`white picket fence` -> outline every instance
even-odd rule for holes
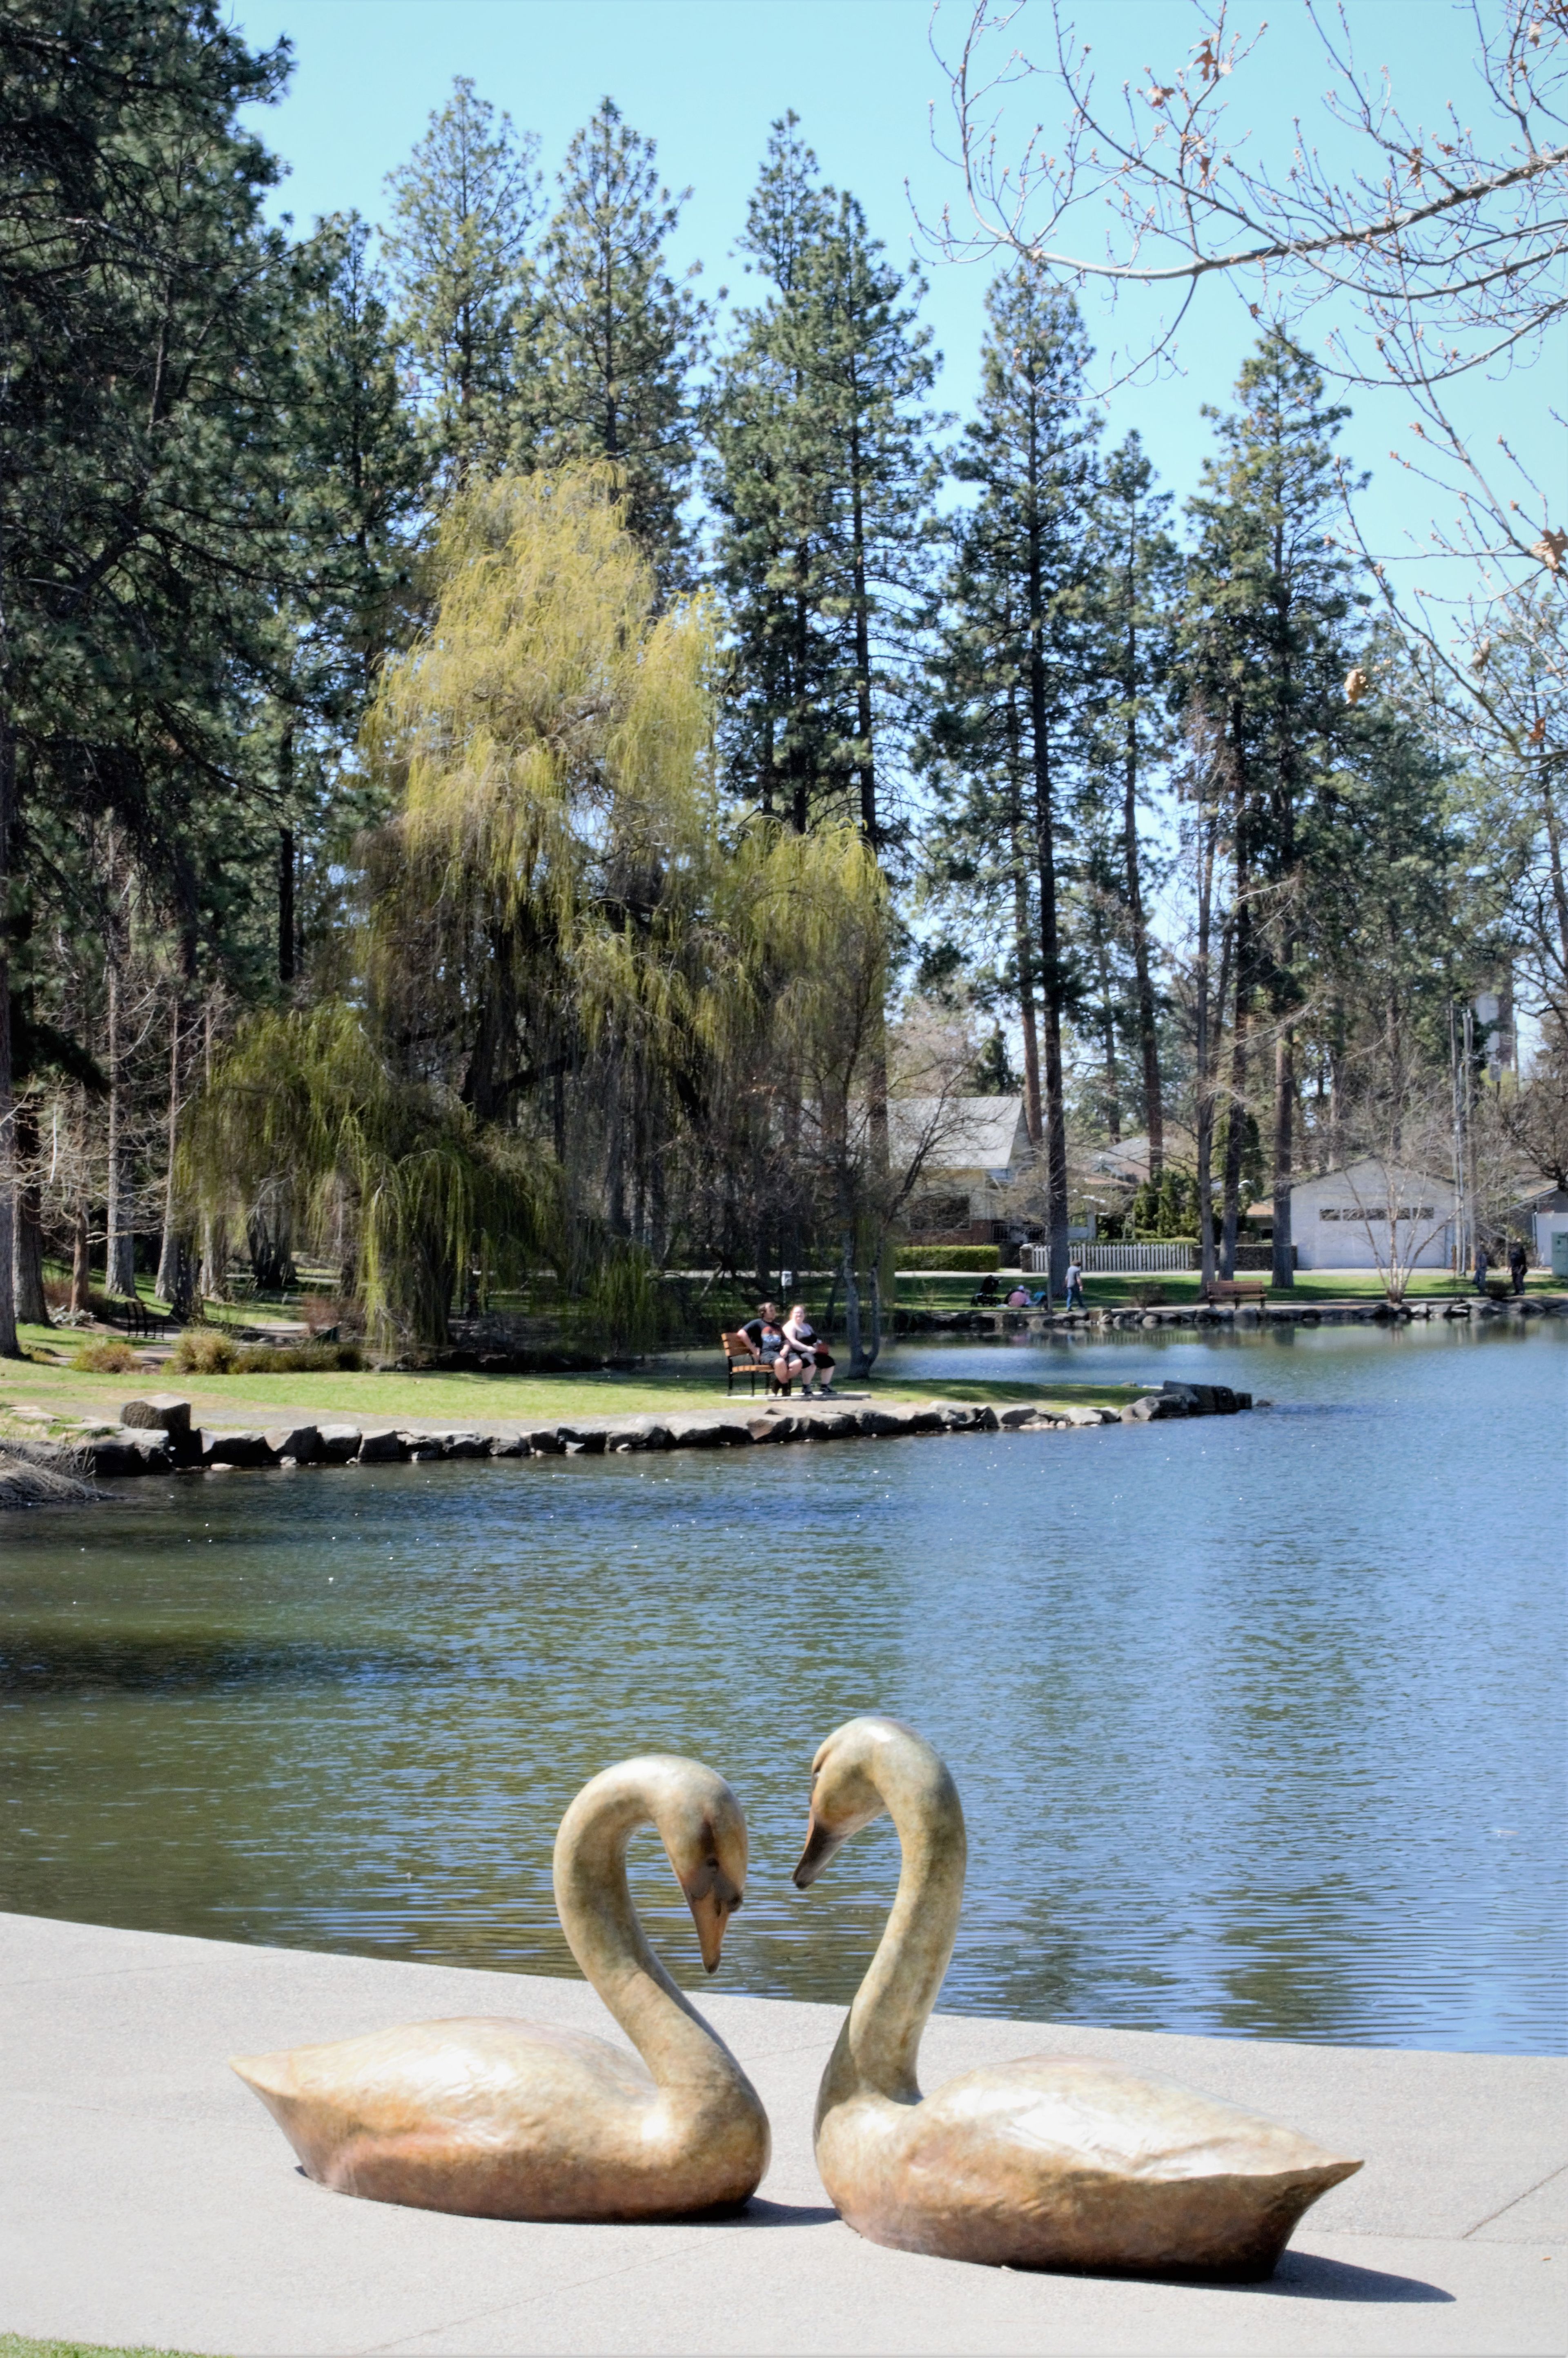
[[[1148,1242],[1130,1244],[1088,1244],[1077,1249],[1080,1265],[1086,1272],[1134,1273],[1191,1271],[1199,1266],[1196,1248],[1187,1243]]]

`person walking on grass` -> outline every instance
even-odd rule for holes
[[[1485,1298],[1488,1292],[1487,1276],[1490,1266],[1490,1260],[1484,1244],[1478,1241],[1476,1248],[1475,1267],[1475,1284],[1477,1294]]]
[[[1521,1296],[1525,1290],[1525,1281],[1529,1257],[1526,1246],[1521,1239],[1516,1237],[1510,1242],[1508,1254],[1508,1266],[1514,1296]]]
[[[1070,1258],[1065,1274],[1065,1308],[1069,1311],[1075,1308],[1087,1309],[1082,1280],[1082,1270],[1075,1256]]]

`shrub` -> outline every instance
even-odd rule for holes
[[[115,1338],[100,1338],[82,1345],[74,1355],[71,1364],[78,1371],[102,1373],[126,1373],[139,1369],[142,1363],[128,1343]]]
[[[357,1370],[363,1367],[363,1353],[357,1345],[338,1343],[310,1343],[283,1346],[250,1345],[239,1347],[232,1365],[236,1373],[274,1374],[330,1370]]]
[[[169,1363],[178,1372],[207,1375],[246,1374],[278,1374],[330,1370],[354,1370],[363,1367],[363,1355],[357,1344],[309,1343],[282,1345],[242,1344],[220,1329],[196,1328],[182,1332]]]
[[[998,1245],[906,1245],[898,1249],[897,1260],[901,1272],[918,1272],[925,1271],[994,1271],[1000,1267],[1000,1253]]]
[[[233,1370],[239,1348],[232,1337],[220,1329],[201,1327],[185,1329],[179,1336],[169,1362],[171,1368],[182,1373],[225,1374]]]

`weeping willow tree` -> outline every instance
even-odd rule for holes
[[[525,1254],[554,1249],[557,1225],[549,1173],[502,1131],[482,1131],[464,1108],[427,1084],[395,1073],[354,1010],[331,1004],[311,1011],[268,1012],[251,1018],[219,1058],[182,1141],[180,1177],[185,1193],[211,1213],[284,1195],[297,1227],[337,1249],[345,1293],[360,1302],[381,1341],[444,1341],[454,1292],[477,1262],[502,1275]]]
[[[544,1127],[580,1202],[600,1190],[611,1232],[659,1245],[664,1226],[657,1199],[672,1119],[668,1077],[705,1019],[701,914],[719,850],[712,769],[713,621],[701,599],[661,614],[654,574],[620,521],[615,471],[602,468],[503,479],[471,489],[448,514],[438,547],[440,600],[428,634],[385,675],[369,729],[372,760],[398,796],[398,816],[373,849],[369,972],[377,1010],[416,1049],[444,1057],[474,1119]]]
[[[653,571],[620,521],[613,470],[501,478],[454,501],[435,547],[430,627],[383,676],[363,748],[394,816],[365,846],[360,916],[343,958],[352,1004],[254,1020],[221,1061],[190,1127],[185,1165],[190,1193],[225,1216],[287,1190],[300,1233],[339,1237],[367,1310],[385,1329],[438,1342],[467,1270],[549,1260],[583,1322],[614,1343],[658,1340],[660,1270],[682,1205],[697,1242],[703,1182],[713,1170],[778,1180],[763,1217],[858,1229],[852,1109],[873,1000],[879,1015],[888,939],[886,894],[874,861],[849,828],[798,838],[764,820],[725,830],[714,783],[714,625],[703,599],[662,612]]]

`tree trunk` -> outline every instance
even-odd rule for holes
[[[1019,979],[1019,999],[1024,1065],[1026,1129],[1032,1145],[1038,1150],[1044,1136],[1033,952],[1029,905],[1022,789],[1022,765],[1016,686],[1010,686],[1007,701],[1009,827],[1013,875],[1015,949]]]
[[[279,979],[285,984],[292,984],[296,977],[296,851],[294,832],[290,827],[283,826],[278,830],[278,876],[277,968]]]
[[[1151,1179],[1162,1174],[1164,1157],[1162,1083],[1154,994],[1152,979],[1147,923],[1143,906],[1136,818],[1135,781],[1135,755],[1130,752],[1124,811],[1124,835],[1130,911],[1134,948],[1136,995]]]
[[[38,1171],[39,1142],[36,1103],[25,1096],[15,1106],[16,1171],[13,1234],[13,1275],[15,1311],[18,1322],[49,1326],[51,1323],[44,1290],[40,1191]]]
[[[1236,919],[1236,988],[1223,1186],[1223,1235],[1220,1274],[1227,1279],[1234,1277],[1238,1227],[1248,1077],[1249,984],[1250,977],[1250,916],[1245,900],[1240,898],[1240,881],[1238,877],[1238,903]]]
[[[157,1298],[172,1305],[181,1282],[181,1248],[177,1228],[176,1169],[179,1106],[180,1010],[178,991],[171,1000],[170,1028],[170,1054],[165,1202],[159,1260],[153,1290]]]
[[[107,987],[108,1144],[105,1291],[113,1297],[130,1300],[135,1294],[135,1249],[129,1149],[126,1138],[125,1081],[123,1067],[123,1019],[118,921],[115,917],[108,944]]]
[[[1275,1050],[1275,1109],[1272,1182],[1272,1251],[1271,1285],[1290,1290],[1293,1287],[1292,1204],[1295,1090],[1293,1028],[1284,1028],[1277,1035]]]
[[[1201,1282],[1206,1288],[1217,1276],[1212,1178],[1214,1112],[1213,1062],[1211,1044],[1210,963],[1213,879],[1217,824],[1206,815],[1200,817],[1196,837],[1198,852],[1197,895],[1197,949],[1195,971],[1195,1130]]]
[[[865,1372],[863,1356],[860,1295],[855,1265],[855,1242],[853,1229],[846,1228],[842,1232],[840,1265],[845,1292],[846,1334],[849,1362],[849,1372],[851,1378],[857,1378]]]
[[[1064,989],[1057,901],[1052,779],[1049,756],[1045,666],[1043,644],[1044,615],[1042,535],[1038,504],[1038,452],[1032,434],[1029,462],[1030,503],[1028,595],[1030,629],[1029,701],[1037,866],[1040,893],[1041,977],[1044,1011],[1044,1120],[1047,1173],[1048,1278],[1053,1299],[1064,1290],[1069,1255],[1066,1149],[1063,1075],[1062,1028]]]
[[[1014,885],[1015,952],[1019,968],[1019,998],[1024,1070],[1025,1123],[1031,1143],[1038,1149],[1044,1135],[1041,1088],[1040,1055],[1027,884],[1022,871],[1015,871]]]
[[[91,1282],[91,1234],[88,1212],[85,1204],[79,1199],[74,1215],[72,1233],[72,1255],[70,1307],[73,1313],[86,1313],[90,1307]]]
[[[1105,1070],[1105,1116],[1109,1141],[1114,1144],[1119,1141],[1120,1120],[1115,1033],[1115,1013],[1110,984],[1107,942],[1102,925],[1096,946],[1100,998],[1101,1042]]]
[[[13,1238],[16,1212],[14,1103],[8,931],[0,923],[0,1357],[16,1358],[22,1356],[17,1332],[13,1263]],[[0,704],[0,913],[7,902],[14,781],[9,716]],[[4,622],[0,614],[0,651],[4,646]]]

